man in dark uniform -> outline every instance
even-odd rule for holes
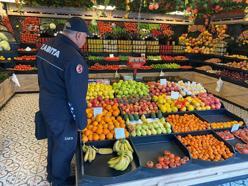
[[[42,45],[37,55],[38,76],[40,91],[39,104],[41,113],[47,125],[48,137],[48,153],[47,178],[49,182],[56,186],[61,186],[68,185],[67,181],[70,175],[70,164],[76,148],[77,138],[77,130],[85,128],[87,121],[86,112],[86,96],[88,85],[88,68],[86,63],[80,53],[80,49],[85,43],[88,32],[86,23],[80,17],[73,17],[68,20],[62,34],[58,34],[55,38],[47,43]]]

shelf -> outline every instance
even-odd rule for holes
[[[95,16],[95,12],[94,11],[90,11],[79,8],[67,7],[66,9],[58,7],[33,7],[23,6],[21,14],[18,10],[18,6],[17,8],[16,6],[11,4],[7,4],[7,14],[13,16],[34,16],[38,17],[59,18],[67,19],[74,16],[76,16],[81,17],[86,20],[90,20],[94,18],[96,18],[96,20],[109,21],[123,21],[134,22],[157,23],[164,23],[169,24],[186,25],[193,24],[193,23],[189,21],[189,19],[183,16],[176,15],[152,14],[148,14],[142,13],[139,15],[138,13],[134,13],[130,12],[128,15],[128,18],[124,17],[126,16],[126,12],[124,11],[105,11],[106,16],[98,16],[100,17]]]

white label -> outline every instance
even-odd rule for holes
[[[178,99],[180,94],[178,93],[180,92],[176,92],[172,91],[171,94],[171,98],[176,100],[177,99]]]
[[[222,88],[224,82],[223,82],[221,78],[219,78],[218,82],[217,80],[217,85],[215,90],[217,91],[215,92],[220,92]]]
[[[103,107],[97,107],[93,108],[94,113],[94,117],[95,117],[100,114],[102,114],[103,109],[101,108]]]
[[[160,84],[163,85],[167,85],[167,80],[165,79],[160,79]]]
[[[16,85],[16,86],[20,87],[21,86],[17,77],[13,72],[13,74],[11,79]]]
[[[234,132],[238,130],[240,126],[239,124],[234,124],[232,127],[231,132]]]
[[[109,54],[109,57],[112,57],[110,58],[114,57],[114,54]]]
[[[163,76],[165,76],[165,74],[161,69],[160,76],[160,77]]]
[[[115,138],[118,139],[125,139],[125,133],[124,128],[116,128],[114,129],[115,131]]]

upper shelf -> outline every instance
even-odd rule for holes
[[[39,17],[58,18],[68,18],[74,16],[79,16],[86,20],[90,20],[94,18],[98,20],[119,21],[123,21],[136,22],[139,20],[140,22],[151,23],[165,23],[169,24],[188,25],[193,23],[189,21],[187,17],[176,15],[153,14],[149,14],[143,13],[140,14],[131,12],[128,14],[128,18],[126,18],[126,12],[124,11],[106,11],[104,15],[97,17],[96,12],[92,11],[83,10],[82,8],[72,8],[66,7],[68,8],[46,7],[23,7],[22,10],[21,15],[17,7],[11,4],[8,4],[7,9],[7,11],[8,15],[21,16],[35,16]]]

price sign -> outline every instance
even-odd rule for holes
[[[95,117],[100,114],[102,114],[103,109],[101,108],[103,107],[95,107],[94,109],[93,107],[94,117]]]
[[[238,130],[240,126],[239,124],[234,124],[232,127],[231,132],[234,132]]]
[[[222,88],[224,83],[220,77],[219,79],[216,84],[217,84],[215,91],[216,89],[216,92],[220,92]]]
[[[115,133],[115,138],[118,139],[125,139],[125,133],[124,128],[116,128],[114,129]]]
[[[179,98],[179,92],[176,92],[172,91],[171,94],[171,98],[176,100],[177,99]]]
[[[109,57],[112,57],[110,58],[114,57],[114,54],[109,54]]]
[[[165,79],[160,79],[160,84],[163,85],[167,85],[167,80]]]

